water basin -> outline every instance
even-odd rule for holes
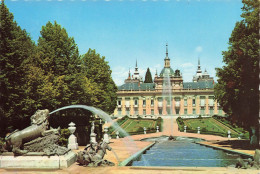
[[[239,154],[231,153],[220,150],[215,149],[194,143],[201,140],[199,139],[181,137],[177,137],[175,141],[168,141],[168,137],[161,137],[159,138],[154,138],[143,140],[146,141],[158,141],[152,148],[148,150],[142,155],[138,161],[133,161],[132,166],[172,166],[207,167],[224,167],[228,166],[235,165],[240,155]]]

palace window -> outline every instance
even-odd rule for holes
[[[155,105],[154,104],[154,100],[152,98],[151,102],[151,106]]]
[[[134,109],[135,115],[138,115],[138,108],[136,108]]]
[[[138,100],[136,99],[134,100],[136,107],[138,104]]]
[[[143,115],[146,115],[146,109],[143,109]]]
[[[143,100],[143,106],[147,105],[146,104],[146,100]]]
[[[130,101],[128,100],[126,100],[125,105],[127,108],[130,107]]]
[[[213,115],[214,113],[214,111],[213,107],[208,108],[210,109],[210,115]]]
[[[205,108],[203,107],[201,107],[200,112],[203,116],[205,113]]]
[[[162,110],[163,109],[159,108],[159,115],[162,115]]]
[[[118,100],[118,106],[121,106],[121,100]]]
[[[151,115],[154,115],[154,109],[151,109]]]
[[[196,109],[193,109],[193,113],[195,116],[196,112]]]
[[[214,97],[213,96],[209,96],[209,106],[214,106]]]
[[[179,115],[179,111],[181,110],[177,109],[176,110],[176,114]]]
[[[187,109],[184,109],[184,114],[187,115]]]
[[[128,108],[126,108],[126,115],[130,115],[130,109]]]
[[[195,106],[196,102],[196,100],[195,99],[191,100],[193,101],[193,106]]]
[[[187,106],[187,99],[184,99],[184,106]]]
[[[202,96],[200,98],[200,106],[205,106],[205,98],[206,97]]]

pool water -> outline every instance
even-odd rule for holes
[[[132,166],[180,166],[201,167],[224,167],[232,165],[235,165],[239,156],[238,154],[233,154],[211,148],[197,144],[195,144],[193,139],[178,138],[177,141],[160,141],[154,145],[151,149],[146,151],[146,153],[142,155],[139,161],[133,161]]]

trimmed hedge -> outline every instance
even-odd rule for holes
[[[180,117],[179,116],[176,120],[177,122],[179,131],[183,132],[184,130],[185,123],[184,122],[182,118]],[[186,129],[187,131],[187,128]]]

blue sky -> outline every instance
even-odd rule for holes
[[[243,5],[240,0],[84,0],[5,0],[5,3],[14,16],[18,24],[30,34],[33,40],[37,42],[40,35],[41,27],[49,21],[57,21],[60,25],[66,29],[70,37],[74,37],[81,54],[86,53],[89,48],[94,49],[103,56],[105,56],[112,70],[112,76],[117,85],[122,84],[128,73],[129,69],[134,72],[135,63],[137,59],[140,73],[144,78],[147,67],[151,68],[153,78],[157,68],[158,74],[163,67],[165,55],[165,46],[168,41],[169,56],[171,60],[171,66],[174,70],[178,68],[182,72],[184,81],[191,81],[192,77],[195,73],[197,68],[198,57],[200,57],[201,65],[203,72],[206,68],[210,75],[215,77],[215,68],[223,66],[222,59],[222,51],[227,50],[228,46],[228,41],[236,22],[241,20],[241,8]]]

